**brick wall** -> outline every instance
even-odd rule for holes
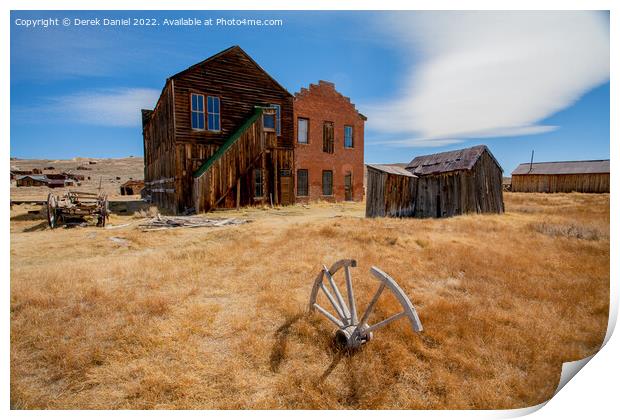
[[[333,83],[321,81],[317,84],[312,84],[307,88],[303,88],[295,96],[294,107],[295,170],[308,169],[309,195],[303,197],[298,195],[297,186],[297,175],[295,188],[296,200],[302,202],[320,199],[331,201],[345,201],[345,175],[350,172],[352,179],[352,200],[357,201],[362,201],[364,193],[364,125],[365,117],[359,114],[355,107],[348,98],[337,92]],[[333,123],[334,131],[334,153],[327,153],[323,151],[323,126],[325,121]],[[309,119],[308,144],[298,144],[298,118]],[[333,174],[333,196],[323,196],[322,183],[324,170],[331,170]],[[353,126],[353,148],[345,148],[344,144],[345,130],[345,125]]]

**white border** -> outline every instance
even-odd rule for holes
[[[0,41],[2,45],[2,62],[0,66],[0,125],[2,144],[2,169],[5,174],[9,171],[10,107],[10,10],[240,10],[493,10],[611,10],[611,116],[620,116],[618,107],[619,89],[614,77],[618,70],[619,53],[617,40],[620,39],[617,1],[609,0],[541,0],[503,1],[481,0],[470,1],[446,0],[427,1],[417,0],[406,1],[390,0],[373,1],[365,0],[342,0],[335,4],[334,0],[304,0],[300,1],[264,0],[259,1],[239,0],[211,2],[194,0],[162,1],[118,0],[96,1],[58,0],[53,3],[43,0],[4,0],[0,6],[4,13],[0,23]],[[606,418],[612,413],[618,413],[617,383],[620,364],[616,356],[620,348],[618,337],[609,337],[617,319],[618,301],[618,267],[615,240],[618,229],[616,218],[611,219],[611,296],[610,327],[606,338],[607,344],[583,369],[576,379],[571,381],[542,409],[532,415],[536,418],[555,418],[580,419],[586,416]],[[9,268],[10,248],[9,199],[11,193],[7,182],[3,188],[0,216],[3,241],[2,246],[2,307],[4,315],[2,333],[2,393],[4,410],[9,410],[10,386],[9,366],[10,330],[9,306],[10,296]],[[373,412],[337,412],[317,413],[313,411],[259,411],[251,414],[260,418],[283,418],[291,416],[315,420],[317,415],[335,417],[355,415],[375,420],[380,414],[404,418],[436,418],[440,417],[461,418],[485,418],[511,417],[535,411],[536,407],[521,410],[499,411],[421,411],[411,412],[393,411],[381,414]],[[42,415],[59,418],[91,416],[105,418],[111,415],[123,417],[146,416],[158,418],[179,417],[203,418],[207,415],[215,415],[222,418],[233,418],[239,416],[239,412],[223,411],[206,413],[202,411],[152,412],[124,411],[115,412],[105,411],[91,412],[73,411],[69,412],[47,411],[11,411],[10,415],[17,417],[32,417]],[[611,215],[617,215],[619,210],[615,196],[620,175],[612,168],[612,188]],[[611,139],[617,140],[609,145],[612,157],[617,156],[618,142],[618,119],[611,118]]]

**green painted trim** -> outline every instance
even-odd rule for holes
[[[262,115],[263,111],[261,107],[256,107],[254,114],[233,134],[225,141],[220,148],[197,169],[193,174],[194,178],[197,178],[203,175],[216,161],[220,159],[225,152],[231,147],[252,124]]]

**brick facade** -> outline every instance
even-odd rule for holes
[[[345,201],[345,178],[350,175],[352,189],[350,197],[353,201],[362,201],[364,194],[364,128],[365,117],[359,113],[349,99],[337,92],[333,83],[322,81],[317,84],[312,84],[307,88],[303,88],[295,95],[294,106],[295,166],[297,172],[295,189],[296,201],[303,202],[321,199],[329,201]],[[324,152],[325,122],[333,123],[333,153]],[[308,196],[299,195],[299,169],[308,171]],[[332,171],[333,188],[332,195],[323,195],[323,171]],[[299,118],[308,120],[307,145],[298,142]],[[352,126],[353,147],[345,147],[345,126]]]

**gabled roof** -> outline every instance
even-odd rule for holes
[[[451,151],[416,157],[407,165],[406,169],[412,172],[416,175],[427,175],[462,170],[471,170],[475,164],[485,151],[490,155],[500,169],[501,167],[488,148],[484,145],[479,145],[469,148]]]
[[[512,173],[512,175],[545,175],[578,174],[599,174],[610,173],[610,160],[586,160],[582,161],[568,161],[548,162],[532,163],[530,169],[530,163],[521,163]]]
[[[413,173],[405,169],[402,165],[398,164],[366,164],[367,167],[386,173],[404,176],[413,177],[418,178]]]
[[[19,180],[29,178],[38,181],[45,182],[49,182],[50,179],[45,175],[34,175],[26,174],[28,175],[24,175],[18,176],[15,178]]]
[[[283,91],[287,93],[289,96],[293,96],[288,90],[281,85],[268,73],[248,54],[238,45],[234,45],[218,53],[211,56],[206,59],[187,68],[169,77],[168,79],[173,79],[178,77],[188,72],[197,68],[205,65],[221,57],[233,52],[237,52],[243,55],[261,71],[277,86]]]

